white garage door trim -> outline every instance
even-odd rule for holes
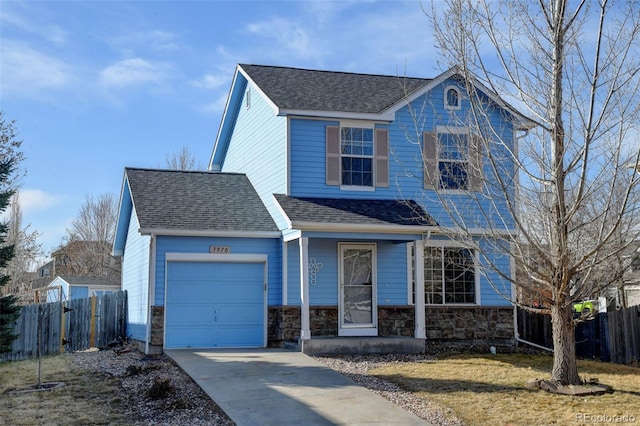
[[[165,291],[165,297],[164,304],[165,310],[167,305],[168,273],[168,264],[171,262],[192,262],[196,263],[205,262],[230,263],[264,263],[263,277],[264,281],[263,295],[264,293],[263,314],[263,347],[267,347],[268,305],[268,256],[265,254],[220,254],[198,253],[165,253],[165,277],[164,281]],[[163,342],[166,341],[166,334],[167,326],[165,313],[163,324]]]

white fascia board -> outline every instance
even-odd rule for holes
[[[276,114],[278,114],[280,109],[262,90],[259,85],[254,82],[246,72],[239,64],[237,70],[252,84],[252,85],[266,101],[269,104]]]
[[[152,228],[140,228],[139,232],[143,235],[170,236],[182,236],[223,237],[248,238],[278,238],[282,235],[280,231],[225,231],[205,230],[201,231],[195,230],[154,229]]]
[[[454,66],[441,74],[432,80],[424,86],[385,110],[382,114],[395,114],[395,112],[433,89],[455,74],[463,74],[459,67]],[[494,92],[483,84],[475,76],[470,75],[472,84],[485,94],[494,102],[504,109],[508,110],[519,119],[518,130],[528,130],[536,126],[536,123],[526,117],[512,106],[507,103]]]
[[[294,221],[291,227],[304,231],[348,232],[360,232],[410,234],[422,233],[436,229],[432,226],[422,225],[404,225],[364,224],[342,223],[308,222],[306,221]]]
[[[214,262],[237,263],[259,263],[266,262],[269,257],[265,254],[221,254],[199,253],[172,253],[170,252],[165,254],[165,260],[168,262]]]
[[[293,230],[293,229],[285,233],[283,230],[283,240],[284,242],[288,242],[299,239],[302,237],[302,232],[299,230]]]
[[[134,202],[133,198],[128,180],[128,176],[125,169],[123,180],[121,186],[120,197],[118,201],[118,212],[116,224],[115,229],[116,231],[112,245],[112,256],[123,256],[124,250],[115,250],[116,240],[118,235],[117,231],[120,225],[120,218],[122,210],[122,206],[123,198],[125,195],[125,191],[127,192],[127,196],[130,198],[132,207],[132,212],[135,208]],[[123,247],[126,245],[126,235],[125,240]],[[129,213],[129,221],[132,213]]]
[[[210,172],[212,169],[214,155],[218,147],[219,142],[221,133],[223,128],[222,124],[226,121],[230,100],[231,102],[231,95],[235,86],[237,81],[238,65],[232,81],[230,86],[225,105],[216,137],[213,149],[210,158],[208,169]]]
[[[289,109],[279,109],[279,115],[293,117],[309,118],[310,117],[330,119],[336,120],[345,119],[361,120],[387,123],[395,120],[395,111],[390,111],[388,110],[382,113],[358,113],[348,112],[326,111],[307,110]]]
[[[283,208],[282,207],[279,203],[276,197],[272,194],[276,208],[282,216],[284,219],[289,229],[294,228],[290,219]]]

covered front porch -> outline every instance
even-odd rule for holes
[[[281,196],[275,196],[288,218],[289,229],[283,230],[283,283],[282,306],[269,308],[269,335],[272,340],[295,345],[307,353],[348,353],[419,352],[424,349],[425,329],[424,298],[422,268],[413,268],[414,259],[421,259],[423,251],[423,235],[433,227],[425,222],[426,213],[410,202],[391,200],[359,200],[303,199]],[[304,220],[294,220],[304,211]]]

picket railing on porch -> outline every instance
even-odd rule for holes
[[[15,325],[15,333],[19,335],[18,339],[12,343],[12,352],[0,356],[0,360],[9,361],[33,358],[38,357],[38,340],[40,341],[41,355],[47,355],[70,351],[84,350],[93,347],[106,347],[110,342],[126,338],[126,324],[127,296],[126,291],[119,291],[104,295],[67,301],[22,306],[21,314]],[[40,331],[40,339],[38,339],[38,330]]]

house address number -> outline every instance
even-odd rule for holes
[[[226,246],[210,246],[208,251],[212,254],[229,254],[231,251],[230,247]]]

